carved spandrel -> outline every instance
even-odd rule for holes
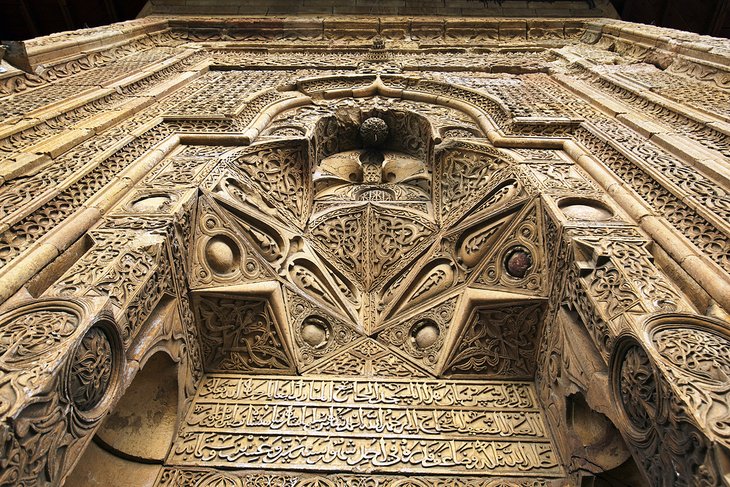
[[[332,257],[340,269],[367,290],[402,268],[432,241],[435,225],[416,213],[368,203],[339,209],[326,213],[310,223],[309,235],[317,247],[325,254]]]
[[[443,149],[436,156],[434,191],[436,198],[437,213],[442,223],[455,221],[480,200],[484,194],[490,187],[489,182],[494,173],[510,164],[507,158],[493,149],[486,146],[471,146],[460,143],[452,147]]]
[[[234,153],[229,156],[230,163],[247,174],[263,198],[277,208],[282,216],[300,226],[306,221],[310,209],[312,196],[310,186],[311,172],[308,162],[306,144],[288,142],[282,143],[261,144],[239,153]]]

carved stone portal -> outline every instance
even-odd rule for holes
[[[409,487],[607,485],[730,486],[730,184],[729,42],[616,21],[363,19],[218,19],[145,18],[109,28],[65,33],[24,42],[23,62],[0,73],[0,422],[0,485],[315,486]]]

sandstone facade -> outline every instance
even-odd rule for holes
[[[600,485],[730,485],[730,41],[613,20],[386,17],[267,18],[155,17],[14,43],[4,52],[0,77],[0,386],[0,485],[319,486],[410,487]]]

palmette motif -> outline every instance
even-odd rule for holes
[[[102,418],[115,409],[151,356],[161,350],[177,363],[179,426],[159,459],[156,486],[542,487],[581,484],[603,475],[651,485],[724,486],[730,457],[729,273],[728,81],[726,41],[613,21],[377,20],[280,19],[275,29],[263,19],[138,19],[122,27],[84,30],[28,41],[7,60],[20,64],[0,78],[0,485],[59,485],[71,471],[90,467],[84,452],[95,433],[105,442]],[[378,127],[378,141],[368,137],[367,125]],[[69,42],[80,48],[76,55],[61,49]]]

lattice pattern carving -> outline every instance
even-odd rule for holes
[[[0,428],[0,485],[59,485],[94,433],[151,353],[164,349],[180,366],[182,422],[156,485],[442,487],[579,485],[632,459],[650,485],[722,485],[730,456],[728,333],[730,224],[727,41],[607,20],[502,20],[364,19],[249,19],[193,17],[137,19],[126,25],[65,33],[24,42],[6,56],[0,78]],[[367,125],[379,127],[380,138],[368,137]]]

